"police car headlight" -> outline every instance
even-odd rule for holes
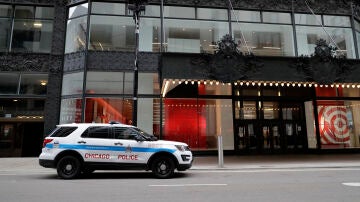
[[[182,145],[175,145],[175,146],[178,150],[182,152],[185,151],[186,151],[186,146]]]

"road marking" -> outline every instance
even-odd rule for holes
[[[360,168],[298,168],[288,169],[274,168],[272,169],[259,169],[247,170],[249,169],[237,170],[226,169],[220,170],[191,170],[188,172],[199,173],[226,173],[224,172],[233,173],[254,173],[273,172],[311,172],[331,171],[359,171],[360,169]]]
[[[346,183],[341,183],[346,186],[351,186],[360,187],[360,182],[348,182]]]
[[[159,184],[161,185],[149,185],[147,186],[154,187],[181,187],[196,186],[226,186],[229,184],[167,184],[169,185],[161,184],[163,185]]]

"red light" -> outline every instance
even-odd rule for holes
[[[47,145],[45,144],[52,142],[53,139],[44,139],[43,144],[43,148]]]

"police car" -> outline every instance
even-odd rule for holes
[[[89,174],[96,170],[127,170],[134,169],[151,170],[157,178],[169,178],[173,176],[174,170],[183,171],[192,167],[193,156],[187,144],[180,142],[158,140],[155,136],[148,134],[137,127],[116,123],[103,124],[91,123],[78,123],[74,124],[66,124],[58,125],[49,136],[44,139],[42,151],[39,157],[39,164],[44,167],[49,168],[56,168],[59,177],[65,179],[77,178],[81,174]]]

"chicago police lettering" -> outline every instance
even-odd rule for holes
[[[98,159],[110,159],[110,155],[108,154],[97,154],[85,153],[85,158]]]
[[[138,155],[118,155],[118,159],[125,160],[136,160],[134,161],[138,160]]]

